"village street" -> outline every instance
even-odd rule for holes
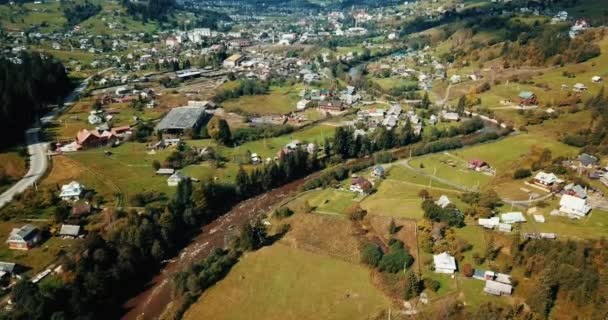
[[[4,207],[6,204],[12,200],[14,196],[23,192],[30,187],[35,185],[46,172],[48,167],[48,142],[43,142],[39,141],[41,128],[37,127],[28,129],[25,133],[26,137],[26,143],[28,147],[29,159],[29,169],[26,175],[5,192],[0,195],[0,208]],[[75,100],[79,97],[86,88],[89,82],[92,77],[89,77],[80,84],[66,97],[63,108],[56,108],[41,118],[40,121],[43,124],[51,122],[58,115],[62,112]],[[99,74],[112,70],[113,68],[109,68],[99,72]]]

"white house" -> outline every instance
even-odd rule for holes
[[[440,207],[443,208],[447,207],[451,202],[447,196],[443,195],[436,201],[435,200],[435,204]]]
[[[80,233],[80,229],[81,229],[79,225],[74,225],[62,224],[59,234],[59,235],[63,237],[74,238],[78,237]]]
[[[515,223],[526,222],[526,218],[524,216],[522,212],[510,212],[502,214],[501,215],[501,221],[504,223],[510,224]]]
[[[180,182],[188,178],[179,171],[177,171],[167,179],[167,185],[170,186],[174,187],[178,186]]]
[[[61,187],[61,192],[59,196],[64,200],[67,201],[74,201],[79,200],[80,196],[84,193],[85,188],[84,185],[80,184],[79,182],[73,181],[68,184]]]
[[[542,215],[536,215],[536,213],[534,216],[534,220],[537,222],[541,223],[545,223],[545,217]]]
[[[542,172],[539,172],[535,175],[534,180],[535,182],[545,186],[550,186],[561,181],[562,180],[558,179],[556,175],[552,173],[548,173],[541,171]]]
[[[580,83],[576,83],[573,87],[573,90],[577,92],[579,92],[586,91],[587,89],[587,88],[584,84]]]
[[[486,280],[486,283],[484,288],[484,292],[494,295],[498,296],[505,295],[511,295],[512,291],[512,286],[509,284],[503,283],[496,281],[490,280]]]
[[[452,75],[450,78],[450,83],[455,84],[460,83],[461,81],[461,76],[459,75]]]
[[[434,256],[433,257],[435,272],[440,273],[453,274],[457,269],[456,265],[455,258],[446,252],[442,253]]]
[[[591,80],[592,80],[593,83],[601,83],[603,81],[602,77],[598,76],[593,76]]]
[[[303,110],[310,106],[310,100],[302,99],[297,102],[296,109],[299,110]]]
[[[592,208],[587,204],[587,200],[566,194],[561,196],[559,211],[568,215],[568,217],[573,218],[579,219],[585,216],[590,212]]]
[[[499,217],[493,217],[488,219],[484,218],[479,218],[478,220],[478,224],[488,229],[493,229],[499,225],[500,224],[500,220]]]
[[[512,230],[512,225],[507,223],[500,223],[498,226],[498,230],[502,232],[511,232]]]

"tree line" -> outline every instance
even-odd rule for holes
[[[62,103],[63,99],[69,92],[72,86],[63,64],[54,58],[35,53],[24,53],[19,56],[21,63],[17,64],[4,58],[0,58],[0,146],[6,146],[16,143],[23,135],[23,130],[31,125],[37,117],[43,114],[48,104]]]
[[[12,291],[13,309],[7,314],[7,319],[110,319],[119,317],[121,303],[138,289],[157,271],[161,261],[172,256],[187,243],[202,224],[208,223],[227,211],[239,201],[299,178],[319,168],[314,156],[310,156],[305,150],[299,150],[282,156],[278,162],[247,173],[240,171],[235,184],[224,184],[208,180],[195,187],[188,181],[180,183],[174,197],[165,205],[148,205],[141,214],[134,211],[114,213],[105,234],[93,232],[85,239],[79,254],[72,256],[62,256],[60,263],[64,268],[61,283],[50,286],[40,286],[27,280],[20,281]],[[204,281],[199,286],[204,287]]]

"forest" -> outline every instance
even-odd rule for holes
[[[72,85],[67,75],[64,65],[56,59],[36,53],[25,53],[20,56],[21,63],[17,64],[4,58],[0,58],[0,91],[2,95],[0,99],[0,146],[6,146],[17,143],[16,138],[21,138],[23,130],[32,125],[36,118],[43,115],[48,104],[61,104],[64,98],[70,91]]]

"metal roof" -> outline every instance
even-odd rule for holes
[[[199,107],[194,107],[189,106],[183,107],[173,108],[157,125],[155,129],[157,130],[176,129],[186,129],[193,128],[197,123],[203,115],[205,108]]]

